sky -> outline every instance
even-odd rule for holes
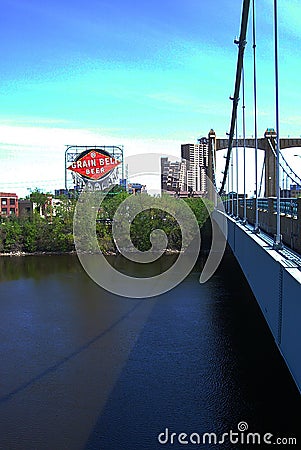
[[[64,187],[64,152],[67,145],[124,145],[126,155],[151,152],[161,152],[180,156],[180,143],[194,142],[213,128],[218,137],[224,137],[229,130],[232,106],[229,96],[233,94],[236,68],[237,48],[232,41],[239,35],[242,0],[220,0],[213,2],[202,0],[154,0],[150,1],[118,0],[46,0],[1,0],[0,35],[1,64],[0,103],[0,190],[14,192],[23,197],[36,187],[47,190]],[[280,136],[301,137],[301,93],[300,86],[301,54],[301,6],[299,0],[278,0],[279,32]],[[256,7],[256,32],[258,135],[263,136],[266,127],[275,127],[274,47],[273,36],[273,0],[261,0]],[[254,135],[252,53],[252,28],[250,20],[245,58],[247,136]],[[290,152],[290,163],[301,170],[301,158],[294,157]],[[238,125],[241,136],[241,105]],[[301,154],[301,148],[292,152]]]

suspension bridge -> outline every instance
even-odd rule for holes
[[[215,217],[220,224],[221,214],[228,224],[228,242],[250,285],[277,345],[298,388],[301,393],[301,329],[300,325],[301,311],[301,198],[291,197],[287,187],[294,187],[297,192],[301,189],[301,177],[284,156],[284,150],[301,147],[301,138],[281,138],[279,134],[278,63],[278,35],[277,0],[274,1],[275,105],[275,127],[267,129],[263,137],[258,137],[257,124],[256,35],[254,0],[243,0],[240,35],[234,42],[238,49],[234,96],[229,98],[233,101],[229,133],[226,139],[219,139],[212,128],[208,135],[208,175],[214,186],[208,194],[216,202]],[[251,139],[246,137],[244,66],[244,56],[246,45],[246,37],[251,7],[253,8],[252,21],[253,75],[254,103],[254,135]],[[246,161],[246,148],[254,148],[254,195],[249,199],[246,190],[246,182],[249,172]],[[220,150],[227,150],[221,185],[218,185],[218,176],[216,168],[216,155]],[[242,137],[238,137],[238,103],[242,102]],[[259,168],[258,156],[260,151],[264,151],[263,166]],[[243,165],[239,167],[238,151],[243,152]],[[222,199],[224,208],[219,208],[216,192]],[[233,173],[233,162],[235,158],[236,174]],[[238,184],[243,185],[243,192],[239,192]],[[236,190],[233,182],[236,177]]]

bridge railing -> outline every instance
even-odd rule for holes
[[[301,254],[301,198],[284,198],[280,200],[281,230],[283,242]],[[273,237],[276,232],[276,218],[277,214],[276,209],[276,198],[272,197],[268,198],[258,198],[258,210],[259,228]],[[246,200],[246,218],[248,223],[253,224],[255,223],[255,215],[256,200],[252,198]],[[225,209],[230,215],[233,211],[236,216],[237,208],[236,197],[229,198],[225,203]],[[239,218],[244,219],[244,199],[238,199],[238,212]]]
[[[259,210],[268,211],[268,200],[266,199],[258,199],[258,206]]]
[[[298,204],[297,199],[281,199],[280,202],[280,212],[286,215],[292,215],[297,216],[298,212]],[[276,201],[274,201],[274,209],[276,212]]]

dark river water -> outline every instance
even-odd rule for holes
[[[201,260],[189,276],[172,291],[152,299],[126,299],[109,294],[88,278],[75,256],[0,257],[0,332],[1,338],[0,415],[0,450],[78,450],[138,450],[210,448],[232,449],[265,448],[266,444],[255,445],[221,439],[222,433],[238,432],[238,424],[245,421],[248,431],[238,433],[240,440],[249,432],[274,435],[271,439],[297,437],[300,449],[301,410],[299,393],[276,347],[255,300],[233,256],[227,252],[216,274],[204,286],[198,283]],[[215,433],[220,443],[196,442],[205,433]],[[277,448],[290,448],[281,444]],[[189,444],[181,443],[189,438]]]

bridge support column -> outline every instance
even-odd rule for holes
[[[276,156],[275,158],[276,150],[275,140],[277,135],[274,129],[267,129],[264,135],[263,144],[264,149],[265,153],[265,197],[276,197],[277,193],[276,192]]]
[[[208,184],[208,191],[207,195],[210,200],[214,202],[215,202],[216,197],[216,193],[214,188],[215,184],[215,178],[216,156],[216,135],[213,129],[211,129],[208,134],[208,168],[207,175],[212,184]]]
[[[265,197],[275,197],[276,195],[276,159],[271,149],[266,147],[265,152]]]

